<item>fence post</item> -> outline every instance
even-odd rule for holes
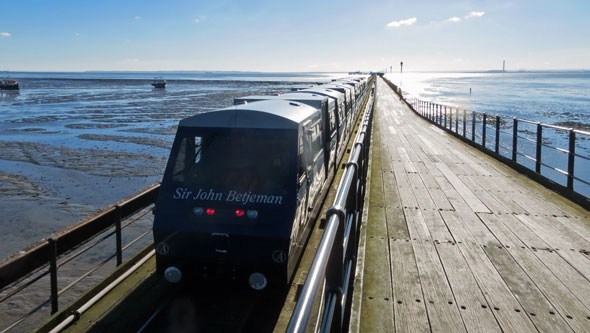
[[[512,155],[512,160],[513,162],[517,162],[517,152],[518,132],[518,120],[515,116],[513,119],[513,136]]]
[[[121,207],[117,205],[116,208],[117,214],[117,218],[115,222],[116,240],[116,266],[117,266],[121,265],[122,261],[122,244],[121,223]]]
[[[466,137],[466,111],[464,108],[463,113],[463,137]]]
[[[459,134],[459,109],[455,108],[455,133]]]
[[[487,116],[485,112],[483,114],[482,131],[482,145],[485,149],[486,145],[486,122]]]
[[[499,154],[499,149],[500,131],[500,116],[497,115],[496,118],[496,129],[495,148],[495,153],[498,154]]]
[[[476,143],[475,142],[475,132],[476,116],[475,111],[472,111],[472,142]]]
[[[572,128],[569,131],[569,140],[568,163],[568,168],[567,187],[568,189],[573,190],[574,177],[575,155],[575,141],[576,139],[575,132]]]
[[[542,148],[542,127],[541,123],[537,123],[537,130],[536,151],[536,164],[535,169],[536,173],[541,174],[541,168]]]
[[[48,238],[49,253],[50,275],[51,302],[51,313],[52,315],[58,312],[58,295],[57,272],[57,241],[52,238]]]
[[[441,106],[441,109],[445,108],[444,109],[444,128],[447,129],[447,107],[445,106]]]

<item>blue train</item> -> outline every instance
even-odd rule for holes
[[[311,87],[278,96],[251,96],[234,99],[235,106],[215,111],[198,114],[180,121],[156,203],[153,231],[156,250],[157,272],[164,275],[169,282],[179,282],[185,275],[195,279],[233,281],[260,290],[270,287],[285,288],[293,273],[320,207],[320,203],[337,168],[352,131],[352,127],[368,89],[369,77],[357,77]]]

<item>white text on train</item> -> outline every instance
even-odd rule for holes
[[[225,197],[223,192],[217,192],[212,189],[207,190],[199,189],[196,193],[186,188],[180,187],[176,189],[173,199],[180,200],[190,200],[213,201],[240,202],[244,205],[251,203],[259,203],[279,205],[282,204],[283,196],[278,195],[260,194],[254,194],[251,192],[238,192],[234,190],[230,190]]]

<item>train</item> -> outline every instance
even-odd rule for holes
[[[156,271],[172,283],[188,280],[233,282],[257,290],[286,288],[295,269],[320,208],[320,204],[339,165],[352,132],[354,120],[360,112],[372,81],[369,76],[359,76],[295,90],[281,95],[240,97],[234,99],[234,106],[195,115],[180,121],[155,204],[153,230],[156,258]]]

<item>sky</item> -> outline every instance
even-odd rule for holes
[[[590,69],[590,0],[457,1],[435,0],[415,1],[353,0],[260,0],[126,1],[122,0],[80,1],[54,1],[0,0],[0,71],[46,71],[143,70],[156,71],[179,70],[228,70],[278,72],[306,72],[375,71],[390,68],[399,70],[400,62],[404,61],[404,71],[434,71],[499,70],[504,59],[508,70]]]

